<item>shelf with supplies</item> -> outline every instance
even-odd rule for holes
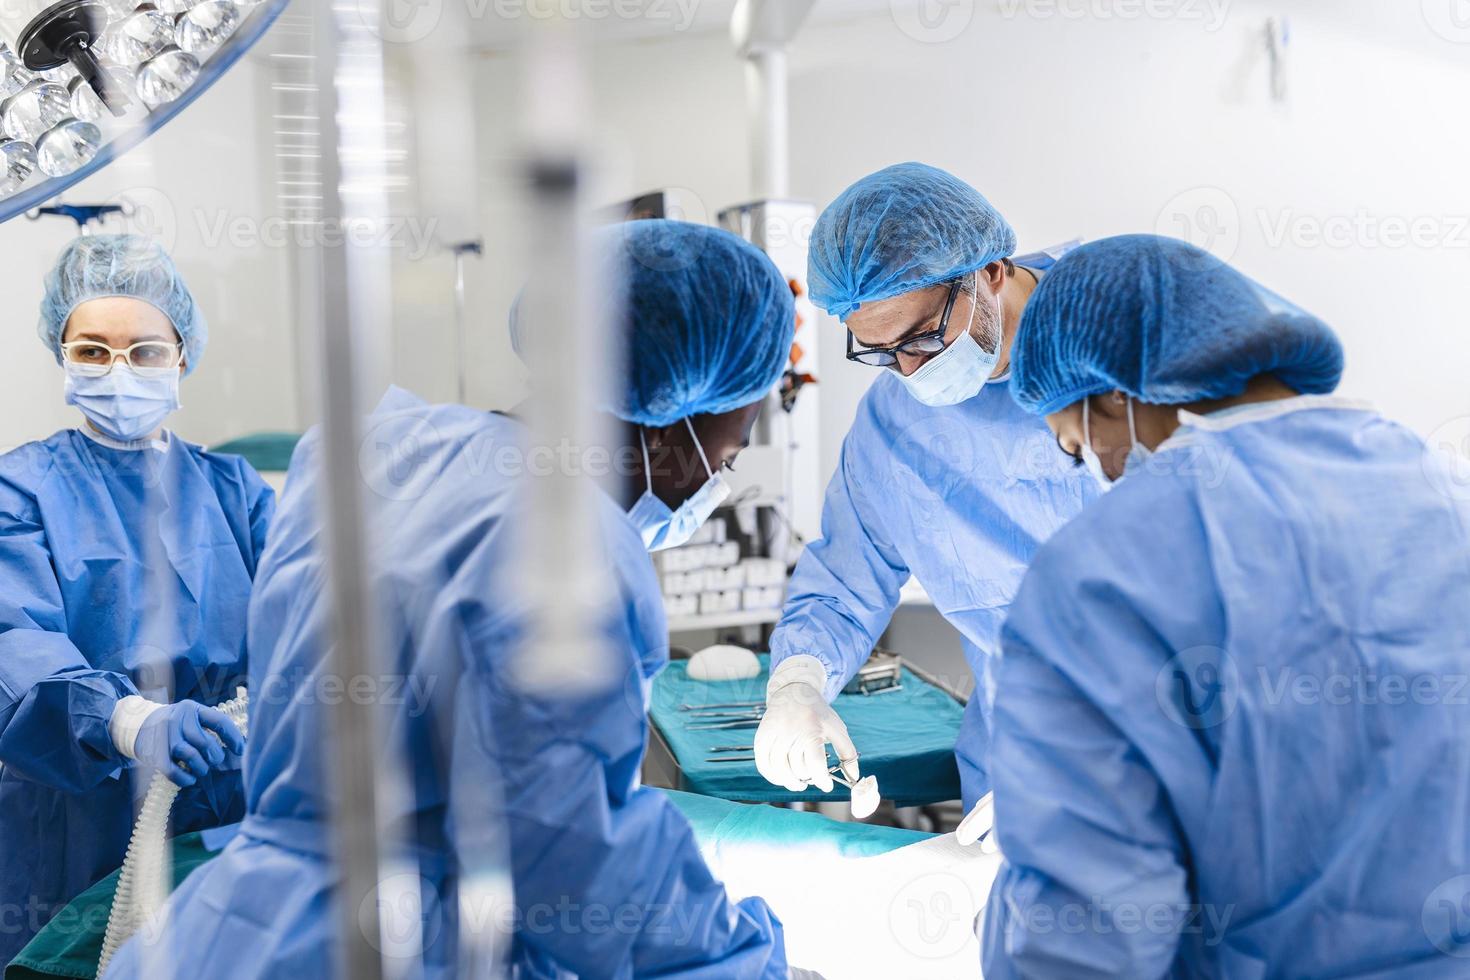
[[[766,512],[760,503],[718,510],[687,545],[658,552],[654,555],[671,632],[767,625],[778,622],[785,597],[788,572],[785,560],[769,556],[770,531],[779,518]]]
[[[742,611],[729,613],[705,615],[696,614],[688,616],[670,617],[668,621],[669,632],[673,633],[703,630],[719,630],[745,626],[772,625],[780,620],[781,608],[774,609]]]

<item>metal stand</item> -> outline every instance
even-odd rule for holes
[[[467,404],[468,399],[467,384],[468,366],[468,330],[466,320],[465,279],[465,264],[468,256],[481,257],[485,251],[483,238],[469,241],[455,243],[448,246],[455,260],[455,295],[457,382],[457,400],[459,404]]]

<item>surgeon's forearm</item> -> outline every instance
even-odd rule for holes
[[[844,536],[823,539],[809,546],[797,563],[789,584],[789,597],[770,643],[773,670],[791,656],[803,654],[817,658],[826,666],[828,675],[827,696],[833,699],[868,658],[898,605],[900,589],[909,572],[890,563],[857,524],[856,514],[849,511],[843,525],[851,528]],[[833,504],[829,499],[827,523],[836,523]]]

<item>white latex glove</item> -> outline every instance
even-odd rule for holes
[[[823,696],[827,677],[825,668],[816,657],[797,655],[784,660],[776,669],[768,682],[765,713],[754,738],[754,752],[757,768],[764,778],[793,792],[800,792],[811,785],[829,793],[835,786],[827,762],[826,743],[832,743],[845,778],[854,783],[859,780],[858,754],[842,721]]]
[[[999,849],[994,829],[993,793],[987,793],[980,799],[972,810],[962,819],[955,832],[960,844],[968,846],[980,841],[981,852],[994,853]]]

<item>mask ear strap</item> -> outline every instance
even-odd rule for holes
[[[1127,414],[1131,445],[1139,445],[1136,434],[1134,412],[1134,399],[1128,395]]]
[[[971,288],[969,293],[971,301],[971,313],[966,326],[966,333],[970,333],[973,328],[974,322],[978,311],[978,307],[980,284],[979,270],[975,270],[970,273],[971,281]]]
[[[684,420],[696,448],[705,467],[708,476],[712,478],[714,474],[701,443],[694,430],[689,417],[686,417]]]
[[[642,453],[644,465],[646,485],[648,491],[652,493],[650,455],[647,447],[644,427],[640,425],[639,430],[640,441],[642,448]]]
[[[1092,444],[1090,434],[1090,400],[1091,396],[1084,397],[1082,415],[1082,425],[1085,445],[1094,452],[1096,451]]]

